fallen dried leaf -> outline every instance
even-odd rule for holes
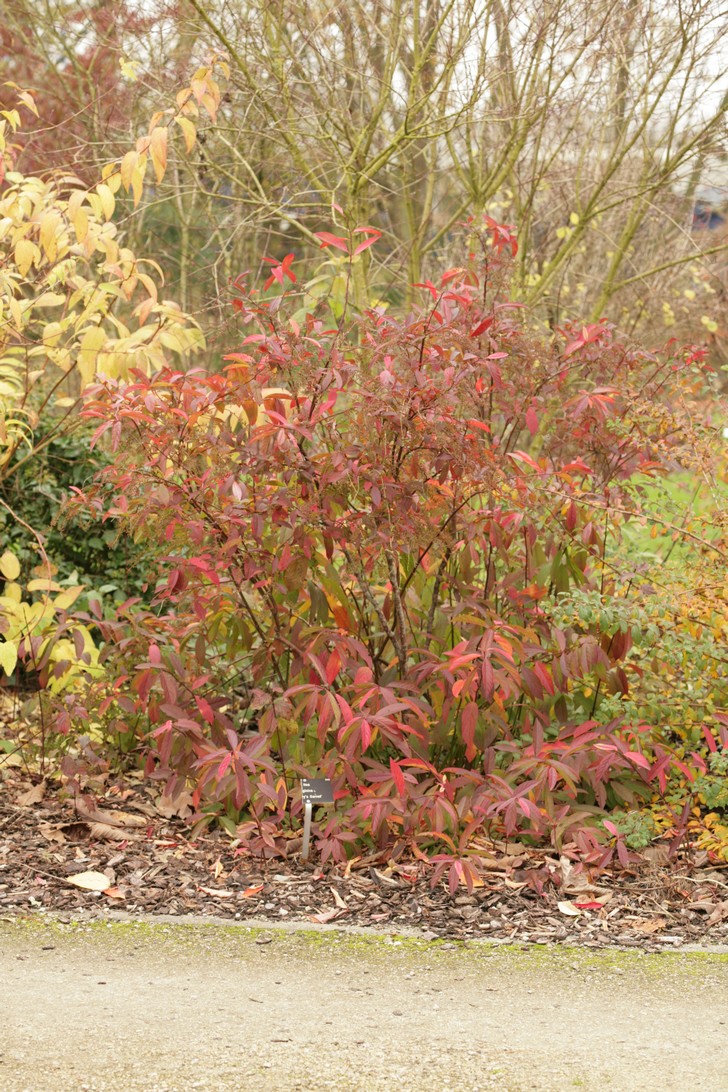
[[[262,883],[256,886],[252,886],[245,889],[242,894],[243,898],[248,898],[253,897],[261,893],[264,887]]]
[[[67,841],[62,829],[58,826],[50,823],[41,822],[38,828],[43,837],[48,841],[62,844]]]
[[[660,931],[665,928],[667,921],[663,918],[656,917],[651,919],[641,920],[631,923],[630,928],[647,935]]]
[[[558,910],[565,915],[575,917],[581,916],[581,912],[571,901],[561,901],[557,903]]]
[[[346,903],[341,897],[335,888],[332,886],[330,889],[334,899],[335,905],[340,909],[345,910],[349,909]]]
[[[16,798],[16,804],[22,807],[29,806],[41,802],[44,796],[46,788],[46,781],[45,780],[34,786]]]
[[[125,900],[126,896],[118,887],[114,886],[106,889],[103,893],[105,896],[112,899]]]
[[[198,885],[198,890],[210,896],[225,899],[233,897],[235,893],[234,891],[225,889],[215,889]]]
[[[710,925],[716,924],[721,921],[728,918],[728,899],[716,905],[714,910],[707,920],[707,924]]]
[[[146,827],[147,821],[144,817],[136,814],[119,811],[108,812],[95,809],[88,809],[77,799],[76,804],[76,811],[79,816],[86,821],[114,827],[122,827],[141,828]]]
[[[174,798],[162,793],[156,802],[156,809],[159,814],[166,818],[172,818],[178,816],[181,818],[185,818],[189,816],[193,809],[193,802],[192,795],[187,792],[183,792]]]
[[[563,854],[559,860],[559,864],[561,872],[561,888],[565,893],[572,894],[583,894],[589,892],[594,892],[598,890],[594,885],[590,883],[587,875],[582,871],[576,871],[572,862]]]
[[[89,822],[89,831],[91,836],[96,839],[120,842],[127,841],[130,836],[129,832],[118,827],[109,825],[101,822]]]
[[[340,916],[344,912],[339,909],[332,909],[313,915],[309,915],[309,920],[317,923],[324,924],[334,920]]]
[[[104,892],[112,886],[112,882],[107,876],[100,872],[96,871],[86,871],[66,878],[66,882],[72,885],[85,890]]]
[[[394,879],[372,866],[370,869],[370,874],[381,886],[389,888],[398,888],[401,886],[398,880]]]

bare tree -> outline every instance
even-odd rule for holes
[[[296,252],[307,280],[321,275],[329,289],[338,267],[322,269],[316,230],[375,225],[385,237],[353,265],[353,302],[362,307],[374,297],[408,302],[414,285],[463,248],[458,224],[487,212],[517,225],[520,245],[514,290],[553,326],[572,316],[597,318],[606,311],[635,333],[654,320],[651,284],[669,295],[684,272],[724,251],[725,242],[692,231],[692,209],[704,175],[725,156],[725,125],[728,88],[722,51],[728,12],[721,0],[538,0],[186,0],[182,15],[144,8],[150,33],[122,36],[117,47],[139,66],[134,109],[138,119],[175,104],[175,93],[213,53],[225,55],[231,68],[214,121],[198,125],[195,149],[171,148],[167,167],[128,222],[139,247],[157,246],[185,306],[205,307],[202,283],[219,299],[228,278],[253,265],[261,254]],[[46,0],[35,19],[46,22],[61,0]]]

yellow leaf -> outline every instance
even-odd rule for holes
[[[0,114],[7,120],[13,131],[16,131],[20,125],[21,120],[19,112],[15,109],[7,111],[0,111]]]
[[[86,198],[86,192],[81,189],[74,189],[71,193],[68,202],[67,211],[68,209],[68,218],[72,221],[74,220],[77,212],[84,202]]]
[[[208,89],[209,79],[209,68],[203,67],[196,71],[191,81],[190,86],[192,93],[199,104],[206,93]]]
[[[3,669],[6,675],[10,676],[14,672],[17,662],[17,646],[9,641],[5,641],[0,644],[0,665]]]
[[[131,185],[133,193],[133,197],[135,208],[139,203],[143,193],[143,185],[146,166],[146,157],[141,157],[141,162],[135,168],[131,176]]]
[[[22,239],[15,246],[14,254],[15,260],[19,273],[24,277],[30,269],[36,256],[36,247],[30,240]]]
[[[86,387],[92,380],[96,372],[98,354],[106,340],[106,335],[102,327],[90,327],[83,335],[81,339],[78,357],[78,365],[82,387]]]
[[[27,591],[35,591],[60,592],[63,590],[61,585],[59,585],[55,582],[46,578],[30,580],[27,585]]]
[[[104,216],[107,221],[112,218],[115,206],[115,201],[113,193],[110,187],[103,183],[99,183],[95,189],[101,201],[101,205]]]
[[[166,126],[157,126],[151,133],[150,153],[154,169],[157,182],[161,182],[165,173],[167,162],[167,154],[168,130]]]
[[[18,301],[14,296],[10,296],[7,301],[8,306],[11,314],[14,326],[17,332],[20,332],[23,326],[23,314]]]
[[[83,243],[88,235],[88,216],[85,209],[79,208],[76,212],[73,223],[77,239],[79,243]]]
[[[175,120],[180,127],[184,136],[186,150],[188,153],[192,151],[196,140],[196,127],[187,117],[177,116]]]
[[[136,82],[138,78],[136,71],[139,65],[138,61],[129,60],[123,57],[119,61],[121,73],[124,78],[132,82]]]
[[[79,585],[65,590],[54,599],[54,608],[57,610],[66,610],[71,607],[83,590],[83,585]]]
[[[22,590],[19,584],[13,582],[9,582],[5,584],[4,593],[4,597],[18,603],[22,602]]]
[[[124,155],[121,161],[120,171],[121,182],[128,193],[131,185],[132,175],[137,165],[139,158],[138,151],[131,150]]]
[[[54,261],[57,255],[57,230],[60,223],[60,218],[57,212],[51,211],[41,216],[39,226],[39,237],[41,245],[49,261]]]
[[[7,550],[0,557],[0,572],[7,580],[12,581],[16,580],[20,573],[20,565],[16,556],[11,551]]]
[[[22,102],[27,108],[31,110],[36,117],[39,116],[37,107],[36,107],[34,99],[30,92],[26,91],[20,91],[17,95],[18,101]]]

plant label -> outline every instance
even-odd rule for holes
[[[304,825],[301,854],[302,859],[305,860],[309,857],[310,838],[313,804],[333,803],[334,799],[331,781],[325,778],[315,779],[301,778],[301,790],[304,807]]]
[[[301,787],[302,799],[304,803],[309,801],[313,804],[328,804],[334,802],[333,790],[331,780],[324,778],[310,779],[304,778],[301,781]]]

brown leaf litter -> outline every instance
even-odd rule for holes
[[[482,846],[483,880],[471,893],[462,887],[451,897],[445,881],[431,887],[431,870],[398,846],[388,855],[372,854],[341,865],[302,861],[293,849],[288,860],[260,861],[220,830],[194,837],[166,799],[153,800],[145,789],[107,792],[102,802],[61,799],[52,784],[31,784],[15,773],[0,784],[0,915],[48,911],[70,916],[101,916],[111,908],[132,914],[207,915],[241,921],[254,917],[278,921],[346,922],[395,932],[406,927],[419,928],[425,936],[467,940],[483,936],[497,941],[576,944],[596,948],[611,946],[662,950],[690,942],[728,942],[728,865],[687,849],[680,858],[665,866],[657,853],[636,872],[622,870],[592,875],[563,856],[511,843]]]

